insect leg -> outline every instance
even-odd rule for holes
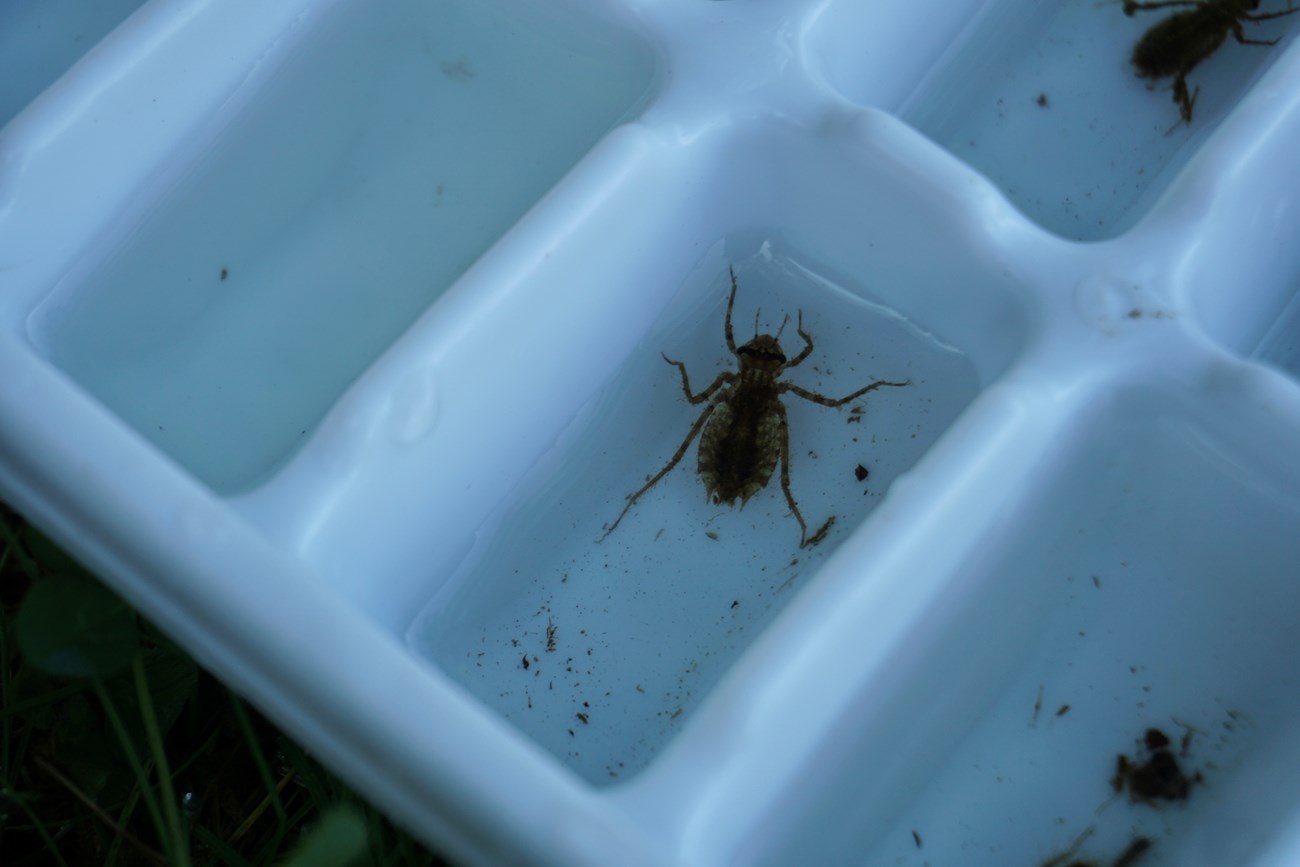
[[[790,462],[789,435],[787,417],[784,406],[777,402],[780,438],[781,487],[786,500],[801,529],[800,549],[817,544],[823,540],[836,519],[833,515],[824,523],[812,537],[808,536],[807,527],[792,492],[790,484]]]
[[[696,405],[705,401],[723,384],[733,382],[736,376],[732,373],[724,371],[703,391],[698,394],[692,394],[686,368],[684,363],[669,358],[661,352],[662,356],[666,362],[677,367],[681,374],[684,392],[689,402]]]
[[[1130,17],[1138,10],[1147,10],[1163,8],[1173,6],[1203,6],[1203,0],[1162,0],[1162,2],[1138,2],[1138,0],[1124,0],[1123,9],[1125,15]]]
[[[1259,40],[1246,37],[1240,22],[1234,20],[1231,25],[1231,31],[1234,37],[1239,44],[1269,46],[1275,45],[1281,37],[1270,40]],[[1277,13],[1271,14],[1262,14],[1258,16],[1247,16],[1247,20],[1256,21],[1279,17]],[[1281,14],[1287,14],[1300,10],[1300,8],[1295,8],[1281,12]]]
[[[802,311],[800,310],[798,314],[797,325],[797,332],[805,341],[805,347],[791,360],[784,366],[787,368],[793,367],[803,362],[813,352],[813,341],[810,335],[803,330],[802,321]]]
[[[654,486],[678,464],[687,451],[692,441],[696,438],[717,406],[719,400],[715,398],[702,412],[693,425],[687,436],[665,466],[639,489],[627,498],[627,503],[614,522],[606,527],[604,532],[596,541],[601,542],[611,534],[638,499]]]
[[[1152,847],[1151,839],[1140,837],[1131,842],[1128,846],[1113,863],[1111,867],[1130,867],[1138,861],[1140,857]]]
[[[738,351],[734,337],[732,322],[732,314],[738,287],[736,276],[734,272],[734,267],[728,266],[732,284],[727,307],[724,323],[724,331],[727,348],[734,356]]]
[[[1285,16],[1300,11],[1300,7],[1294,7],[1271,13],[1248,13],[1241,15],[1245,20],[1256,21],[1266,20]],[[1273,44],[1279,41],[1275,39],[1266,44]]]
[[[1190,125],[1193,113],[1194,105],[1199,92],[1199,86],[1189,94],[1185,78],[1186,72],[1178,74],[1174,82],[1172,96],[1180,111],[1180,121],[1176,123],[1170,128],[1170,132],[1184,122]]]
[[[782,382],[779,387],[780,392],[788,391],[800,397],[823,406],[832,407],[840,406],[880,387],[904,387],[910,385],[910,380],[902,382],[893,382],[881,380],[872,383],[842,398],[834,399],[812,392],[790,383]]]

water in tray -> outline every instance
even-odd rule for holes
[[[800,550],[800,531],[781,493],[779,473],[742,509],[709,504],[696,470],[696,442],[679,464],[640,500],[606,539],[597,541],[632,492],[666,464],[704,408],[686,403],[678,372],[659,353],[685,362],[697,393],[737,361],[724,347],[723,324],[729,280],[725,269],[693,280],[605,389],[485,530],[466,563],[417,620],[409,640],[457,680],[592,782],[613,782],[635,773],[674,734],[719,676],[883,497],[893,479],[911,466],[977,392],[976,374],[965,355],[937,341],[890,311],[837,284],[768,245],[758,256],[735,263],[739,289],[734,315],[735,340],[742,345],[758,332],[777,332],[788,358],[802,347],[794,319],[802,309],[804,328],[816,341],[812,355],[782,378],[831,397],[843,396],[876,379],[911,380],[910,388],[882,388],[835,410],[788,395],[792,491],[812,533],[833,514],[838,519],[823,544]]]

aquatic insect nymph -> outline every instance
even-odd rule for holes
[[[1173,77],[1173,99],[1179,108],[1181,121],[1190,124],[1199,87],[1189,93],[1185,78],[1197,65],[1215,52],[1230,34],[1241,44],[1270,46],[1279,40],[1261,40],[1246,38],[1241,22],[1260,22],[1300,12],[1300,7],[1269,13],[1255,13],[1261,0],[1159,0],[1155,2],[1124,0],[1123,12],[1130,17],[1135,11],[1175,7],[1185,8],[1152,26],[1134,47],[1131,59],[1139,77],[1150,79]]]
[[[620,515],[606,528],[599,541],[611,534],[635,503],[679,463],[693,441],[699,436],[697,471],[711,503],[733,505],[738,499],[742,506],[768,484],[779,462],[782,492],[801,530],[800,548],[812,546],[823,540],[836,519],[832,515],[811,536],[790,486],[790,446],[786,409],[780,397],[787,392],[825,407],[838,407],[880,387],[906,387],[910,382],[876,381],[842,398],[832,399],[779,379],[783,372],[804,362],[815,348],[812,337],[803,329],[801,310],[797,322],[797,333],[806,343],[797,355],[787,360],[776,335],[756,333],[750,341],[738,347],[734,339],[732,317],[738,286],[733,268],[724,324],[726,347],[737,358],[738,370],[721,372],[703,391],[693,394],[685,364],[662,355],[665,361],[680,371],[684,395],[692,405],[706,404],[675,453],[663,468],[630,496]]]

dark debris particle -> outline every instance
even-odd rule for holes
[[[859,464],[855,467],[854,472],[855,478],[860,482],[865,481],[869,475],[869,471],[863,464]]]
[[[576,717],[585,725],[589,724],[589,717],[587,713],[583,712],[576,713]]]
[[[1110,867],[1132,867],[1139,859],[1145,853],[1153,846],[1150,839],[1143,837],[1138,837],[1132,841],[1126,849],[1113,863]]]
[[[1078,848],[1078,843],[1069,851],[1045,862],[1039,867],[1134,867],[1146,852],[1150,850],[1153,844],[1150,839],[1143,837],[1136,837],[1115,860],[1103,864],[1097,861],[1091,860],[1076,859],[1072,857],[1073,848]]]
[[[1125,755],[1117,755],[1114,774],[1111,781],[1112,787],[1117,794],[1128,789],[1132,801],[1158,807],[1160,801],[1185,801],[1190,795],[1193,786],[1204,779],[1198,771],[1188,777],[1170,748],[1171,740],[1160,729],[1150,728],[1145,731],[1142,743],[1146,759],[1140,762]]]

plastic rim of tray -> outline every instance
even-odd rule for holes
[[[380,12],[343,0],[266,3],[148,3],[0,133],[0,490],[176,639],[406,825],[466,863],[608,864],[961,863],[1047,863],[1092,827],[1079,857],[1115,858],[1136,826],[1154,839],[1152,863],[1282,865],[1296,860],[1294,754],[1297,592],[1289,582],[1300,488],[1293,218],[1300,189],[1290,149],[1300,137],[1300,57],[1288,39],[1265,51],[1229,42],[1195,71],[1197,118],[1181,129],[1167,91],[1149,91],[1126,64],[1131,45],[1154,21],[1086,1],[1025,12],[1014,2],[622,2],[392,4]],[[449,671],[418,630],[430,605],[458,604],[453,578],[485,528],[502,527],[536,467],[564,466],[574,421],[617,404],[611,385],[655,370],[665,339],[713,364],[728,264],[758,297],[781,302],[780,275],[807,274],[808,325],[820,336],[894,316],[966,359],[974,384],[922,418],[946,379],[898,397],[909,412],[880,451],[891,485],[835,534],[743,637],[703,634],[707,675],[638,718],[626,676],[619,712],[649,733],[637,769],[606,782]],[[1186,763],[1208,768],[1194,798],[1162,814],[1113,795],[1111,771],[1147,726],[1189,735]],[[1103,205],[1038,201],[1062,163],[1005,150],[1031,133],[1081,161],[1079,194]],[[637,457],[573,524],[590,538],[660,457]],[[1127,190],[1096,174],[1110,150],[1152,161]],[[473,148],[399,99],[427,91]],[[383,221],[390,200],[446,232],[433,238]],[[236,397],[201,359],[206,351],[244,365]],[[853,361],[826,336],[826,366],[908,365],[900,356]],[[761,543],[778,549],[792,522],[779,509]],[[647,441],[679,441],[687,411]],[[439,178],[411,141],[458,169]],[[392,315],[372,323],[364,303],[377,293]],[[680,551],[708,550],[701,526]],[[920,453],[902,448],[914,420]],[[555,88],[551,107],[527,88]]]

